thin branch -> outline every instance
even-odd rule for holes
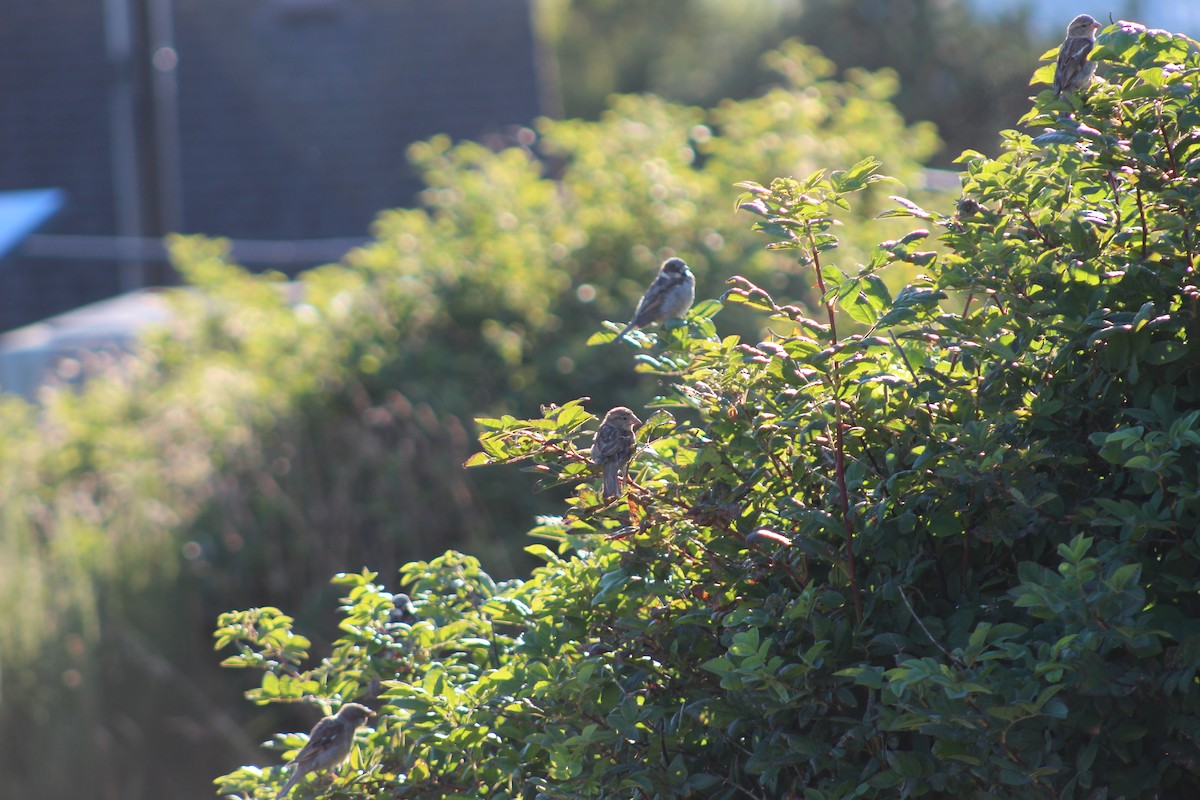
[[[845,538],[846,564],[855,611],[856,623],[862,624],[862,603],[857,578],[856,560],[854,553],[854,536],[845,471],[844,423],[839,395],[839,362],[835,360],[832,364],[832,372],[835,425],[835,471]],[[838,341],[835,310],[831,299],[826,298],[825,284],[822,276],[818,250],[809,224],[806,229],[818,286],[825,304],[830,326],[831,346],[836,347]]]
[[[1148,247],[1148,234],[1144,203],[1140,183],[1135,186],[1135,194],[1136,202],[1139,214],[1141,229],[1141,258],[1146,260]]]
[[[961,666],[961,662],[948,651],[932,634],[915,611],[908,598],[903,588],[899,588],[899,593],[906,607],[909,611],[915,621],[926,636],[946,657],[950,661]]]
[[[1173,177],[1177,179],[1182,176],[1174,149],[1163,118],[1161,102],[1157,102],[1156,107],[1159,128],[1170,163]],[[1188,227],[1183,227],[1183,238],[1189,275],[1195,270],[1194,256],[1190,233]]]

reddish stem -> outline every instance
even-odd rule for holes
[[[862,624],[862,607],[854,551],[854,536],[850,513],[848,490],[845,477],[845,453],[843,433],[845,427],[839,396],[839,362],[835,359],[833,363],[832,376],[834,392],[835,432],[835,471],[845,538],[846,564],[855,611],[856,622]],[[838,342],[836,327],[835,310],[831,299],[826,299],[826,291],[819,260],[819,256],[810,226],[806,228],[818,287],[825,305],[830,326],[831,346],[836,346]]]
[[[1173,145],[1162,116],[1161,104],[1158,104],[1158,118],[1159,128],[1171,166],[1172,177],[1178,179],[1181,175]],[[1195,271],[1193,247],[1189,230],[1186,226],[1182,233],[1188,270],[1188,275]]]

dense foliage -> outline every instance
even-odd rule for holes
[[[841,171],[743,185],[742,206],[784,260],[798,262],[822,292],[819,319],[740,275],[722,298],[699,303],[686,322],[638,338],[638,370],[661,381],[622,500],[604,505],[586,452],[595,418],[581,400],[546,406],[538,419],[484,418],[481,452],[469,464],[524,462],[545,483],[575,487],[560,515],[541,518],[530,551],[546,562],[525,581],[494,582],[473,558],[455,553],[403,567],[397,588],[370,572],[341,575],[344,635],[315,667],[302,669],[310,647],[280,610],[264,607],[222,616],[217,646],[236,648],[227,664],[264,670],[255,703],[308,702],[327,708],[364,697],[381,711],[333,787],[338,797],[1058,797],[1189,797],[1200,791],[1200,695],[1195,684],[1200,634],[1199,322],[1200,60],[1188,39],[1123,23],[1103,30],[1095,54],[1107,78],[1081,97],[1042,91],[1027,121],[1043,134],[1006,133],[1001,157],[964,154],[963,193],[955,214],[938,214],[900,197],[888,215],[919,226],[880,245],[855,267],[840,259],[835,223],[868,186],[883,181],[871,159]],[[717,334],[725,308],[758,309],[776,332],[759,342]],[[217,781],[222,794],[272,796],[282,769],[243,768]],[[893,294],[879,276],[902,264],[924,273]],[[276,750],[295,751],[303,736],[278,735]],[[329,790],[306,782],[292,796],[317,796]],[[393,595],[401,586],[412,596],[415,616]]]
[[[63,364],[64,386],[45,392],[40,407],[4,400],[0,449],[0,603],[6,612],[0,628],[0,795],[50,798],[208,796],[211,776],[257,757],[260,735],[305,718],[276,708],[250,712],[211,656],[208,635],[219,611],[253,605],[288,606],[323,646],[336,626],[328,574],[367,563],[387,572],[452,547],[472,551],[494,574],[524,574],[534,561],[520,551],[520,534],[539,511],[557,507],[558,494],[531,496],[519,473],[460,470],[475,437],[469,416],[534,413],[538,403],[587,393],[604,402],[642,403],[652,389],[628,372],[621,348],[586,348],[586,339],[606,319],[626,319],[663,256],[684,255],[710,295],[734,269],[777,291],[804,297],[808,287],[798,274],[778,272],[734,212],[729,186],[742,178],[796,173],[879,153],[892,173],[915,182],[921,162],[937,145],[930,125],[906,126],[887,99],[897,89],[894,76],[862,73],[834,82],[830,63],[811,50],[791,45],[772,55],[778,85],[758,98],[705,110],[647,97],[620,97],[599,121],[540,121],[501,151],[439,138],[412,148],[412,159],[428,185],[421,208],[381,213],[372,243],[287,285],[276,275],[251,276],[232,263],[222,242],[183,237],[172,244],[175,262],[189,287],[168,294],[174,314],[135,354]],[[79,389],[68,379],[82,369],[109,374]],[[754,332],[758,319],[726,316],[725,324]],[[879,193],[853,219],[863,221],[887,200]],[[847,249],[865,254],[872,240],[850,235]]]

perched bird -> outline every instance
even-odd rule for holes
[[[642,423],[629,408],[618,406],[608,411],[595,435],[591,451],[592,461],[603,469],[603,496],[606,502],[619,496],[621,478],[634,452],[635,441],[633,427]]]
[[[419,621],[420,618],[413,603],[409,595],[405,593],[398,593],[393,596],[393,607],[389,613],[389,624],[405,624],[412,625]]]
[[[1093,79],[1096,69],[1096,63],[1087,57],[1095,44],[1096,31],[1102,26],[1088,14],[1081,14],[1073,19],[1067,29],[1066,37],[1060,46],[1053,81],[1056,98],[1064,91],[1077,91],[1087,88]]]
[[[640,300],[632,317],[625,329],[620,332],[614,341],[619,341],[632,328],[640,328],[655,322],[663,322],[669,319],[682,317],[693,304],[695,297],[695,278],[686,264],[681,258],[669,258],[662,264],[656,277]]]
[[[342,706],[336,714],[324,717],[312,729],[308,741],[292,761],[285,766],[295,766],[295,770],[277,795],[275,800],[283,798],[296,783],[308,773],[338,767],[350,753],[355,732],[374,712],[365,706],[357,703],[349,703]]]

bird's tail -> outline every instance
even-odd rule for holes
[[[635,325],[631,322],[619,333],[613,341],[614,344],[622,340],[625,336]]]
[[[282,788],[276,796],[274,800],[280,800],[285,797],[302,775],[303,771],[297,766],[295,770],[285,783]]]
[[[621,466],[618,462],[604,465],[603,476],[603,497],[606,502],[615,499],[620,493]]]

